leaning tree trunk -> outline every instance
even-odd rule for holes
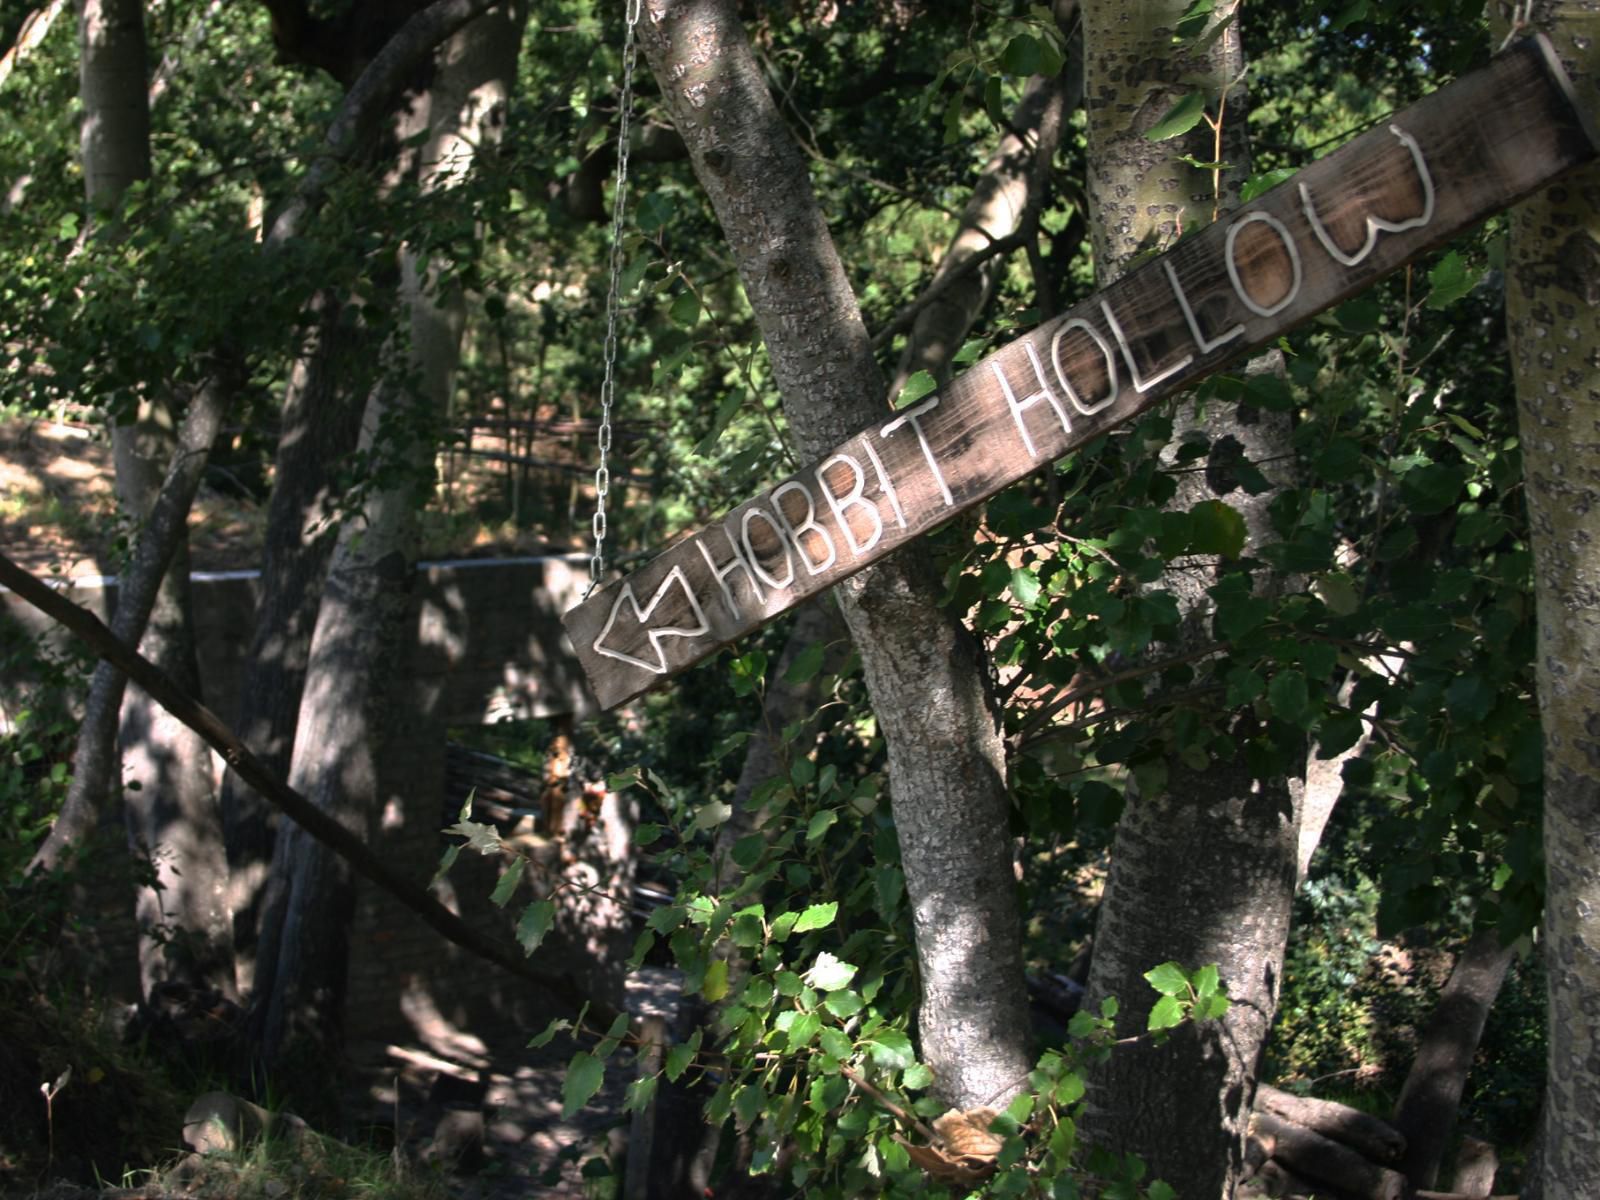
[[[137,887],[135,904],[142,994],[164,979],[232,992],[231,952],[225,895],[226,875],[208,746],[139,689],[130,689],[121,703],[121,758],[88,728],[84,747],[101,752],[92,784],[107,793],[125,782],[124,811],[130,848],[150,863],[150,879]],[[86,197],[92,216],[115,225],[115,212],[129,186],[150,176],[146,51],[141,0],[85,0],[80,11],[80,75],[83,112],[81,141]],[[125,520],[136,526],[150,516],[177,443],[172,408],[163,396],[139,401],[135,412],[116,415],[113,433],[116,494]],[[189,597],[187,537],[180,536],[169,566],[163,572],[140,650],[190,692],[199,695]],[[102,709],[109,714],[110,694],[102,685]]]
[[[1533,552],[1539,635],[1536,674],[1544,738],[1545,961],[1548,979],[1548,1074],[1544,1107],[1543,1186],[1548,1197],[1590,1195],[1600,1179],[1600,1026],[1594,1011],[1600,992],[1600,540],[1596,536],[1596,513],[1600,511],[1600,389],[1595,364],[1600,361],[1600,168],[1589,166],[1513,209],[1506,298]],[[1549,34],[1591,120],[1600,118],[1600,5],[1591,0],[1567,3],[1535,0],[1532,23]]]
[[[1010,848],[1004,748],[985,685],[981,650],[959,622],[937,609],[938,584],[924,557],[902,552],[839,585],[839,595],[862,661],[872,703],[888,742],[888,777],[914,925],[923,991],[919,1017],[922,1058],[935,1070],[942,1099],[960,1108],[1004,1102],[1026,1083],[1029,1049],[1017,903]],[[732,248],[771,358],[790,425],[804,455],[818,455],[885,411],[884,388],[856,302],[815,199],[803,160],[775,108],[730,0],[649,0],[640,23],[642,42],[667,106]]]
[[[1164,1045],[1142,1043],[1119,1049],[1093,1076],[1086,1136],[1115,1150],[1140,1154],[1152,1172],[1198,1200],[1231,1196],[1241,1167],[1257,1057],[1275,1012],[1297,863],[1297,791],[1284,779],[1257,780],[1242,762],[1217,762],[1199,771],[1173,759],[1164,788],[1145,795],[1130,789],[1111,852],[1111,868],[1096,927],[1088,995],[1120,998],[1119,1034],[1141,1034],[1156,996],[1142,975],[1160,962],[1175,960],[1190,968],[1216,962],[1234,1003],[1224,1019],[1182,1028]],[[1210,20],[1233,22],[1201,51],[1173,43],[1173,31],[1188,6],[1183,0],[1092,0],[1084,5],[1091,217],[1099,283],[1109,283],[1143,250],[1164,248],[1185,231],[1210,223],[1233,198],[1248,159],[1237,5],[1218,6]],[[1213,407],[1203,419],[1180,409],[1174,430],[1204,434],[1212,449],[1204,467],[1184,473],[1174,504],[1183,507],[1216,498],[1239,510],[1247,527],[1247,552],[1271,538],[1266,496],[1248,496],[1226,465],[1230,458],[1262,463],[1286,457],[1290,434],[1286,417]],[[1204,81],[1210,114],[1223,116],[1222,154],[1205,122],[1186,138],[1152,142],[1145,133],[1196,81]],[[1224,567],[1217,563],[1173,573],[1162,583],[1178,600],[1189,637],[1204,629],[1209,611],[1205,589]],[[1200,161],[1226,161],[1234,170],[1222,179],[1177,160],[1184,153]],[[1253,719],[1243,712],[1230,718],[1237,725]]]
[[[462,326],[459,299],[434,295],[435,281],[422,277],[415,253],[402,252],[401,274],[408,354],[372,392],[363,422],[361,446],[386,468],[398,471],[401,482],[374,489],[340,530],[313,635],[294,745],[291,785],[359,835],[383,802],[384,738],[397,692],[394,666],[402,656],[417,540],[417,517],[432,484],[428,444],[408,428],[422,412],[442,410],[451,386]],[[340,1042],[350,927],[354,905],[353,879],[345,862],[292,824],[281,827],[266,895],[256,969],[256,1012],[264,1058],[315,1087],[325,1084]],[[389,186],[411,175],[425,192],[451,185],[501,133],[525,17],[521,7],[508,5],[478,18],[441,46],[427,91],[402,101],[393,133],[401,150]]]
[[[352,369],[364,335],[337,297],[323,291],[310,305],[308,342],[290,372],[285,391],[266,527],[255,629],[245,661],[234,727],[251,750],[278,778],[288,777],[317,609],[334,544],[334,482],[340,465],[356,447],[362,410],[360,372]],[[261,901],[278,827],[276,811],[230,769],[223,779],[221,808],[228,863],[237,981],[242,993],[252,990]]]

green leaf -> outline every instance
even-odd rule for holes
[[[846,988],[859,970],[856,966],[840,960],[827,951],[819,953],[814,964],[806,973],[806,982],[821,991],[831,991]]]
[[[741,1086],[734,1094],[732,1105],[737,1127],[741,1132],[747,1129],[759,1116],[765,1104],[766,1098],[764,1091],[758,1083],[750,1083]]]
[[[1193,522],[1192,545],[1194,552],[1202,554],[1217,554],[1229,559],[1237,558],[1244,548],[1247,532],[1242,515],[1230,505],[1218,500],[1207,500],[1192,506],[1189,514]]]
[[[556,907],[553,901],[546,899],[534,902],[525,909],[517,925],[516,934],[517,939],[527,955],[531,955],[538,947],[553,925]]]
[[[869,1055],[878,1066],[892,1070],[907,1070],[913,1066],[915,1057],[911,1042],[906,1032],[896,1029],[884,1029],[873,1035],[868,1044]]]
[[[1472,291],[1477,281],[1476,277],[1468,272],[1465,262],[1459,252],[1451,250],[1429,272],[1430,291],[1425,302],[1430,309],[1446,309]]]
[[[1093,1034],[1097,1027],[1094,1016],[1085,1010],[1079,1008],[1069,1020],[1068,1029],[1069,1036],[1080,1039],[1086,1038]]]
[[[834,922],[838,907],[836,901],[809,906],[800,914],[793,927],[794,932],[802,933],[828,927]]]
[[[1120,1010],[1120,1004],[1115,996],[1107,996],[1102,999],[1100,1006],[1101,1016],[1108,1020],[1115,1018]]]
[[[569,1065],[563,1086],[563,1119],[569,1119],[585,1106],[601,1087],[604,1076],[604,1062],[586,1051],[579,1051],[573,1057]]]
[[[1176,1200],[1177,1194],[1174,1189],[1163,1180],[1158,1179],[1151,1182],[1146,1189],[1147,1200]]]
[[[1294,168],[1283,167],[1266,171],[1252,176],[1241,187],[1241,202],[1248,202],[1269,191],[1291,177],[1295,172]]]
[[[1219,992],[1208,996],[1197,1002],[1194,1008],[1193,1015],[1196,1020],[1209,1020],[1219,1018],[1225,1014],[1231,1006],[1231,1001],[1226,994]]]
[[[635,828],[633,840],[635,845],[641,848],[649,846],[659,839],[664,831],[661,825],[653,823],[643,823]]]
[[[658,191],[644,196],[639,203],[635,216],[635,221],[641,232],[652,233],[658,231],[671,220],[675,209],[675,201],[670,193]]]
[[[1185,134],[1199,123],[1205,112],[1205,96],[1197,91],[1185,95],[1168,110],[1145,135],[1148,140],[1155,141],[1167,140]]]
[[[542,1032],[536,1035],[528,1042],[527,1047],[531,1049],[541,1048],[546,1045],[558,1034],[572,1028],[572,1021],[562,1018],[557,1018],[550,1021]]]
[[[777,974],[775,982],[780,995],[791,998],[799,994],[804,985],[803,981],[797,973],[784,969]]]
[[[1307,681],[1301,672],[1294,670],[1284,670],[1277,673],[1268,685],[1267,697],[1275,716],[1292,724],[1302,724],[1311,713],[1311,705]]]
[[[931,1086],[934,1078],[932,1070],[920,1063],[915,1063],[905,1068],[901,1081],[904,1088],[915,1090],[923,1089]]]
[[[1010,576],[1010,588],[1013,596],[1022,607],[1031,609],[1041,592],[1041,585],[1037,576],[1032,570],[1020,566],[1013,569]]]
[[[695,446],[693,452],[696,456],[704,457],[710,454],[742,406],[745,395],[742,389],[735,389],[730,391],[721,401],[711,427],[706,434]]]
[[[1184,1016],[1184,1005],[1175,995],[1164,995],[1153,1007],[1149,1016],[1147,1028],[1152,1032],[1174,1027],[1182,1023]]]
[[[1196,971],[1191,981],[1197,996],[1205,997],[1216,993],[1220,982],[1218,965],[1214,964],[1208,964]]]
[[[662,934],[669,934],[680,926],[686,918],[687,910],[684,905],[669,905],[652,911],[646,919],[646,924],[648,928]]]
[[[847,1019],[863,1009],[864,1003],[859,995],[852,991],[838,991],[828,995],[823,1003],[828,1010],[841,1019]]]
[[[491,901],[498,907],[504,907],[509,901],[522,877],[527,861],[519,856],[512,859],[500,877],[491,895]]]
[[[853,1051],[853,1044],[850,1038],[842,1030],[832,1027],[828,1027],[821,1030],[819,1037],[819,1041],[824,1051],[836,1059],[845,1060],[849,1058]]]
[[[1144,974],[1144,978],[1159,992],[1167,996],[1174,996],[1187,991],[1189,984],[1188,973],[1175,962],[1170,961],[1154,968]]]
[[[725,998],[728,992],[728,983],[729,965],[727,959],[719,958],[712,961],[707,968],[702,986],[702,993],[707,1001],[715,1003]]]
[[[903,408],[916,402],[935,390],[938,384],[930,372],[924,369],[916,371],[908,379],[895,402],[895,409]]]
[[[703,1034],[698,1028],[687,1042],[677,1044],[669,1048],[666,1057],[664,1071],[668,1081],[676,1082],[692,1062],[698,1052]]]
[[[673,323],[685,328],[692,328],[697,322],[701,313],[701,304],[699,298],[694,292],[685,290],[675,298],[669,308],[669,318]]]
[[[696,814],[691,826],[692,831],[705,831],[715,828],[731,818],[733,811],[731,805],[726,802],[713,800],[703,805]]]
[[[1086,1093],[1086,1084],[1081,1076],[1073,1071],[1063,1075],[1055,1085],[1053,1095],[1055,1104],[1064,1107],[1077,1103]]]
[[[1023,77],[1044,73],[1046,60],[1045,50],[1039,39],[1028,33],[1019,33],[1010,39],[1000,57],[1000,67],[1007,75]]]
[[[805,684],[816,676],[823,666],[826,648],[823,642],[814,642],[805,647],[791,662],[784,674],[785,680],[792,684]]]
[[[647,1109],[654,1097],[659,1081],[659,1075],[650,1075],[637,1078],[630,1084],[625,1095],[624,1112],[643,1111]]]

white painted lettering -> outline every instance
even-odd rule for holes
[[[863,449],[873,464],[881,490],[888,498],[900,529],[906,528],[907,523],[895,489],[881,460],[867,436],[862,435],[859,440]]]
[[[1107,302],[1102,300],[1100,304],[1101,310],[1129,368],[1131,380],[1137,392],[1144,393],[1159,383],[1184,369],[1193,361],[1193,354],[1187,355],[1179,361],[1147,379],[1141,376],[1125,334]]]
[[[1057,377],[1073,406],[1083,415],[1093,415],[1113,404],[1120,394],[1120,383],[1113,352],[1102,336],[1084,319],[1075,317],[1065,321],[1052,338],[1051,348],[1052,362]],[[1106,369],[1108,388],[1105,398],[1092,404],[1086,404],[1073,386],[1061,360],[1061,346],[1067,331],[1076,327],[1085,332],[1102,353]]]
[[[925,412],[937,407],[940,401],[939,393],[935,392],[932,396],[910,407],[880,428],[879,436],[886,439],[908,422],[912,426],[927,464],[937,483],[945,506],[953,506],[953,497],[943,476],[918,418]]]
[[[833,565],[837,557],[836,549],[832,537],[816,520],[816,506],[808,488],[799,481],[789,480],[775,488],[771,495],[771,504],[778,519],[782,524],[810,574],[816,575]],[[796,491],[805,497],[805,518],[797,525],[792,523],[781,502],[784,494],[789,491]],[[815,562],[807,551],[803,534],[809,531],[816,534],[827,546],[826,560]]]
[[[858,557],[873,548],[882,537],[883,523],[876,506],[862,498],[867,476],[859,462],[853,457],[843,453],[836,453],[819,465],[815,473],[819,489],[831,508],[838,526],[850,548],[852,555]],[[828,469],[835,464],[845,464],[853,474],[853,482],[849,490],[837,496],[830,490],[825,476]],[[873,530],[865,543],[858,543],[846,513],[853,505],[868,515]]]
[[[758,604],[765,605],[765,597],[755,574],[753,562],[742,554],[735,534],[726,522],[721,526],[733,558],[721,566],[717,565],[706,544],[710,529],[694,542],[720,588],[726,606],[733,619],[743,621],[743,614],[727,581],[728,576],[741,569],[745,572],[751,590]]]
[[[1272,316],[1291,303],[1297,296],[1303,277],[1301,262],[1293,239],[1280,221],[1265,212],[1257,211],[1246,215],[1229,227],[1225,243],[1225,261],[1230,280],[1238,297],[1250,311],[1261,317]],[[1270,306],[1261,305],[1247,293],[1239,273],[1235,255],[1235,242],[1240,231],[1246,226],[1256,222],[1265,223],[1279,238],[1291,263],[1292,282],[1281,299]]]
[[[778,524],[771,515],[758,507],[752,506],[744,514],[741,525],[743,543],[747,559],[756,575],[774,589],[787,588],[795,581],[795,570],[785,533],[785,527]],[[764,569],[751,541],[750,522],[758,516],[769,526],[777,543],[782,547],[788,575],[780,581]]]
[[[1434,213],[1435,193],[1431,175],[1416,139],[1396,125],[1390,125],[1390,132],[1408,149],[1415,165],[1423,194],[1423,208],[1417,216],[1397,222],[1369,215],[1365,219],[1365,240],[1360,249],[1353,254],[1347,254],[1338,247],[1328,233],[1314,206],[1309,190],[1303,182],[1297,186],[1303,210],[1314,234],[1327,253],[1337,261],[1347,266],[1356,266],[1373,251],[1380,232],[1399,232],[1428,225]]]
[[[1180,283],[1176,272],[1169,260],[1163,258],[1161,262],[1195,343],[1202,354],[1207,354],[1229,341],[1235,339],[1244,332],[1244,325],[1237,324],[1224,331],[1215,339],[1208,338],[1201,330],[1195,313]]]
[[[1046,381],[1043,369],[1031,340],[1024,340],[1023,345],[1039,389],[1020,400],[1016,396],[1004,372],[998,363],[991,362],[991,367],[1000,385],[1022,440],[1031,457],[1038,458],[1038,452],[1023,417],[1024,413],[1041,401],[1047,401],[1065,432],[1071,434],[1071,421]]]

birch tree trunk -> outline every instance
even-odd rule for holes
[[[400,483],[374,489],[340,527],[313,635],[295,738],[291,785],[355,833],[362,834],[385,800],[384,742],[406,628],[417,539],[416,519],[431,485],[431,445],[406,427],[427,410],[442,411],[452,386],[462,324],[461,299],[423,275],[417,255],[408,249],[400,256],[402,303],[406,315],[405,350],[367,400],[360,448],[399,474]],[[325,1077],[340,1042],[350,921],[354,903],[353,879],[345,863],[295,825],[280,828],[266,897],[255,979],[258,1027],[266,1060],[315,1081]],[[425,191],[449,186],[471,167],[475,154],[495,144],[502,130],[526,13],[520,6],[504,5],[478,18],[440,45],[427,91],[402,100],[393,133],[400,152],[388,184],[413,176]]]
[[[1164,788],[1147,795],[1130,790],[1112,850],[1110,875],[1100,909],[1087,992],[1092,1005],[1108,994],[1120,998],[1119,1034],[1141,1033],[1156,996],[1142,975],[1169,959],[1191,968],[1215,962],[1234,1002],[1223,1020],[1180,1029],[1166,1045],[1121,1047],[1094,1075],[1087,1135],[1117,1151],[1139,1153],[1152,1171],[1191,1198],[1231,1197],[1242,1160],[1257,1058],[1275,1013],[1297,863],[1298,795],[1285,779],[1257,780],[1242,762],[1220,762],[1196,771],[1173,758]],[[1211,223],[1249,170],[1244,95],[1236,83],[1243,66],[1236,5],[1217,6],[1211,21],[1235,20],[1202,51],[1173,43],[1173,33],[1188,5],[1178,0],[1146,0],[1138,4],[1093,0],[1085,5],[1086,69],[1092,232],[1099,283],[1111,282],[1142,251],[1164,248],[1188,229]],[[1266,512],[1271,493],[1250,497],[1225,467],[1231,456],[1262,464],[1287,457],[1290,431],[1286,417],[1212,405],[1200,419],[1180,400],[1175,434],[1203,433],[1212,449],[1203,466],[1182,476],[1174,508],[1219,498],[1241,512],[1248,531],[1246,554],[1272,536]],[[1210,113],[1223,118],[1221,153],[1206,122],[1185,138],[1153,142],[1145,134],[1198,81],[1204,81]],[[1213,562],[1165,577],[1192,632],[1205,628],[1210,611],[1206,590],[1225,566]],[[1179,154],[1233,165],[1222,178],[1176,160]]]
[[[941,1098],[959,1108],[1003,1103],[1026,1083],[1030,1051],[1009,830],[1004,749],[986,686],[982,652],[965,628],[936,607],[937,582],[926,560],[901,553],[839,585],[839,593],[888,749],[888,777],[914,924],[923,992],[918,1021],[922,1058],[934,1069]],[[770,356],[788,419],[804,457],[818,455],[885,411],[884,385],[857,307],[792,137],[779,118],[732,4],[724,0],[650,0],[640,23],[640,38],[665,100],[730,244]]]
[[[1548,983],[1548,1071],[1543,1118],[1543,1194],[1550,1197],[1589,1195],[1600,1183],[1600,981],[1600,545],[1595,522],[1600,506],[1600,237],[1600,169],[1590,165],[1513,210],[1507,269],[1507,318],[1524,462],[1524,487],[1532,534],[1538,625],[1536,676],[1544,739],[1545,959]],[[1536,0],[1531,23],[1549,35],[1592,121],[1600,116],[1600,2]]]

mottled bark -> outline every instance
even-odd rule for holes
[[[1231,1197],[1242,1163],[1257,1058],[1275,1015],[1299,851],[1299,780],[1256,780],[1242,762],[1219,762],[1197,771],[1173,758],[1164,789],[1149,795],[1131,789],[1115,836],[1106,891],[1101,903],[1087,992],[1092,1003],[1110,994],[1122,1001],[1117,1030],[1124,1035],[1142,1032],[1156,996],[1142,975],[1160,962],[1175,960],[1189,968],[1216,962],[1234,1004],[1222,1020],[1184,1028],[1165,1046],[1138,1045],[1118,1052],[1093,1075],[1086,1134],[1119,1152],[1134,1152],[1187,1198]],[[1092,235],[1100,283],[1116,278],[1140,252],[1163,248],[1231,203],[1248,168],[1245,97],[1236,82],[1243,68],[1236,6],[1219,6],[1211,20],[1235,19],[1201,51],[1172,44],[1172,33],[1187,4],[1157,0],[1132,5],[1096,0],[1084,6]],[[1291,447],[1286,416],[1215,404],[1199,415],[1181,399],[1175,417],[1175,443],[1203,436],[1211,452],[1179,475],[1173,507],[1184,511],[1201,500],[1220,499],[1242,513],[1247,531],[1246,554],[1273,538],[1268,515],[1271,492],[1251,497],[1240,485],[1230,463],[1286,461]],[[1170,571],[1160,584],[1178,599],[1188,637],[1204,636],[1212,607],[1206,591],[1228,564],[1199,560]],[[1205,121],[1186,137],[1156,143],[1145,134],[1198,81],[1204,81],[1210,115],[1223,117],[1222,153]],[[1232,166],[1222,177],[1176,160],[1183,154]],[[1246,713],[1231,718],[1238,741],[1254,719]],[[1257,579],[1258,590],[1276,589],[1283,581]],[[1251,369],[1274,369],[1269,355]]]
[[[1513,209],[1506,298],[1534,563],[1538,624],[1536,676],[1544,739],[1545,960],[1548,974],[1548,1076],[1544,1110],[1543,1193],[1553,1197],[1587,1195],[1600,1179],[1600,993],[1600,545],[1596,515],[1600,510],[1600,193],[1600,168],[1587,167]],[[1532,24],[1549,35],[1590,117],[1600,116],[1600,3],[1535,1]]]
[[[401,255],[401,299],[408,327],[395,344],[391,368],[368,399],[359,442],[374,462],[397,473],[395,483],[373,488],[340,528],[315,625],[295,736],[291,785],[353,832],[363,834],[387,796],[383,745],[397,692],[394,668],[402,658],[417,542],[417,519],[431,483],[430,445],[415,434],[415,421],[428,411],[442,411],[451,388],[462,324],[460,300],[421,273],[418,257],[407,248]],[[354,890],[347,864],[293,824],[280,829],[267,889],[256,969],[257,1016],[264,1056],[270,1062],[323,1077],[340,1043]],[[428,90],[401,102],[393,131],[400,150],[388,185],[413,176],[424,191],[451,186],[471,164],[474,154],[499,139],[526,13],[509,5],[478,18],[440,46]]]
[[[986,691],[981,651],[964,628],[935,606],[939,587],[927,561],[914,552],[894,556],[839,586],[839,596],[862,660],[869,693],[887,741],[890,788],[914,924],[923,991],[918,1028],[923,1059],[936,1071],[938,1091],[954,1106],[1002,1103],[1025,1084],[1029,1050],[1002,741]],[[639,33],[670,113],[727,236],[767,346],[790,425],[804,457],[817,456],[884,411],[884,387],[858,309],[792,137],[779,118],[732,5],[724,0],[652,0],[646,6]]]

